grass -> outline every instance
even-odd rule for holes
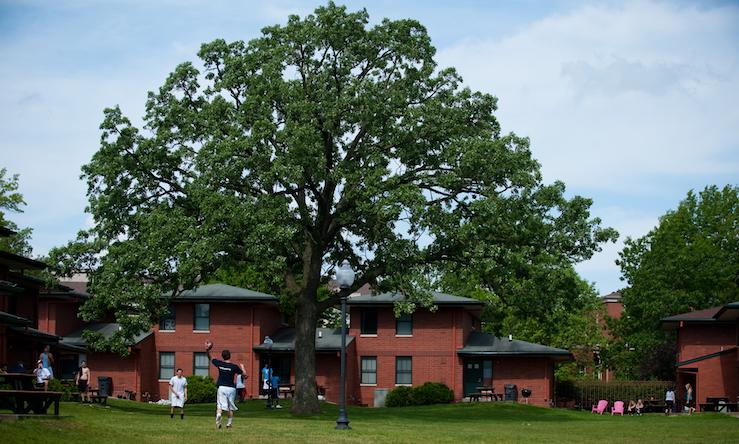
[[[214,405],[188,405],[185,420],[168,418],[169,407],[126,401],[110,400],[108,408],[63,402],[60,410],[65,419],[55,420],[34,419],[12,422],[0,422],[0,435],[3,443],[77,443],[81,442],[201,444],[215,440],[232,443],[244,442],[335,443],[410,443],[545,442],[590,443],[613,442],[635,443],[688,442],[739,443],[739,418],[709,412],[692,416],[665,416],[652,414],[636,417],[597,416],[590,413],[501,403],[473,403],[389,409],[350,408],[348,414],[353,430],[339,431],[333,429],[337,413],[336,405],[323,404],[321,414],[310,417],[294,417],[289,414],[289,401],[283,410],[266,410],[261,401],[250,401],[241,405],[232,430],[214,430]]]

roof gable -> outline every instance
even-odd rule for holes
[[[468,337],[464,347],[456,351],[460,355],[489,356],[532,357],[549,357],[557,359],[571,359],[571,353],[567,350],[542,345],[520,340],[497,337],[491,334],[472,331]]]
[[[391,305],[397,302],[404,300],[405,296],[401,293],[397,292],[387,292],[389,293],[371,294],[353,296],[347,299],[347,304],[352,305]],[[480,306],[484,305],[482,301],[475,299],[464,297],[438,292],[431,292],[434,305],[459,305]]]
[[[223,302],[236,301],[267,302],[278,303],[278,297],[271,295],[247,289],[219,283],[220,284],[212,284],[202,285],[194,289],[185,290],[175,297],[173,301],[219,301]],[[170,297],[166,293],[163,297]]]

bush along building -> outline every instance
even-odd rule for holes
[[[433,312],[423,309],[396,319],[392,305],[403,296],[396,294],[354,294],[348,301],[350,322],[347,340],[347,397],[349,403],[372,406],[381,405],[388,391],[401,386],[419,386],[427,382],[440,382],[453,389],[456,402],[480,391],[482,387],[492,387],[501,398],[543,406],[550,406],[554,397],[554,366],[556,362],[573,359],[568,351],[509,338],[499,338],[480,331],[481,301],[439,293],[434,293],[434,300],[437,310]],[[243,363],[247,370],[247,396],[254,397],[259,393],[259,369],[268,361],[284,384],[294,383],[295,330],[284,322],[275,296],[222,284],[211,284],[184,292],[172,301],[169,313],[148,331],[138,335],[130,346],[130,354],[126,357],[87,350],[79,355],[76,361],[86,358],[95,378],[105,376],[111,394],[154,400],[167,394],[167,382],[177,368],[183,368],[186,375],[216,376],[216,371],[208,361],[204,348],[206,338],[214,342],[216,352],[227,347],[231,352],[233,361]],[[54,295],[56,308],[43,310],[50,319],[40,319],[40,324],[49,326],[51,334],[61,336],[60,344],[70,349],[87,347],[81,332],[88,328],[109,338],[119,327],[113,322],[81,323],[72,313],[84,300],[84,291],[62,300],[62,295]],[[316,389],[329,401],[337,403],[339,396],[341,329],[319,328],[316,332]],[[524,388],[529,396],[525,399],[520,395]],[[266,336],[270,336],[271,344],[263,342]]]
[[[684,400],[685,384],[690,383],[694,388],[696,404],[711,404],[715,401],[722,401],[726,403],[739,403],[739,302],[733,302],[725,305],[708,309],[675,315],[662,320],[663,328],[677,331],[677,355],[676,370],[677,392],[680,400]]]

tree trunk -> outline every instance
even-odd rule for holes
[[[299,300],[296,314],[295,359],[295,379],[296,383],[295,398],[292,413],[298,415],[304,415],[319,414],[320,406],[317,396],[316,384],[315,351],[315,332],[318,315],[318,304],[316,298],[315,291],[311,291],[310,287],[303,290]]]

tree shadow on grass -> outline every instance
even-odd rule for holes
[[[392,408],[372,408],[351,406],[348,410],[349,419],[354,420],[374,422],[384,422],[398,420],[441,423],[482,422],[486,421],[505,422],[533,421],[538,422],[554,422],[592,420],[591,416],[581,412],[559,409],[552,409],[516,404],[497,402],[499,403],[460,403],[444,405]],[[295,416],[289,413],[293,403],[289,400],[281,401],[282,409],[266,409],[264,400],[251,400],[238,405],[237,416],[246,416],[257,419],[268,418],[284,420],[321,421],[334,421],[338,415],[338,405],[325,403],[321,404],[321,413],[309,416]],[[110,404],[110,408],[117,411],[150,415],[169,415],[169,406],[112,400]],[[186,416],[197,416],[210,417],[215,415],[215,404],[193,404],[185,407]]]

